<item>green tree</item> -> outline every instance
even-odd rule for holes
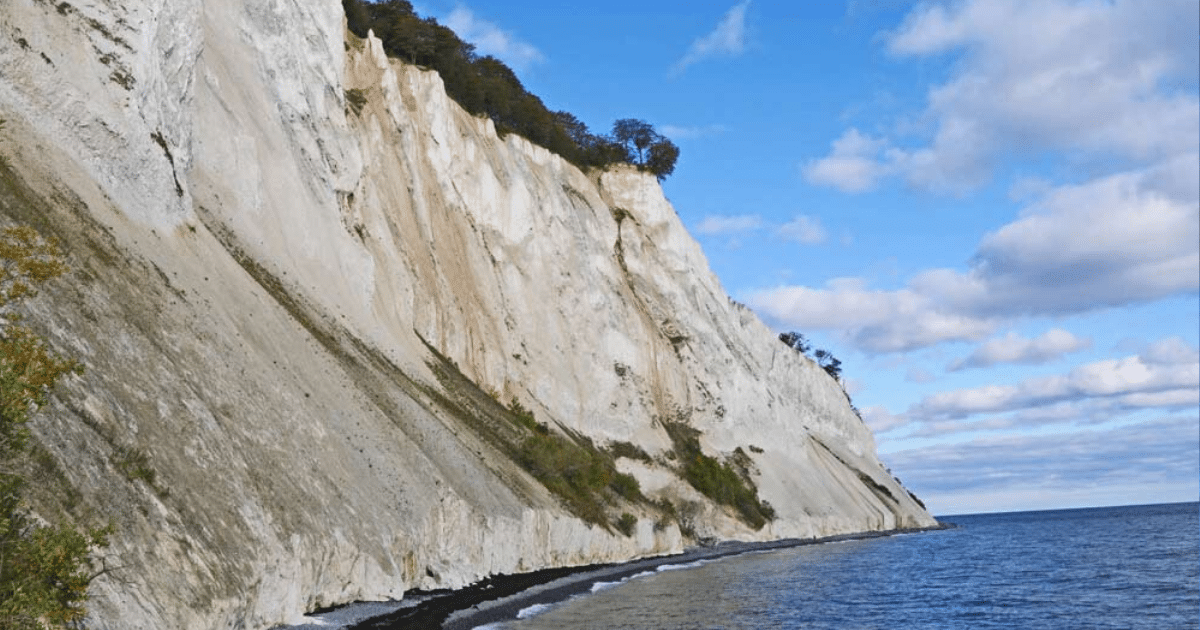
[[[656,176],[660,182],[673,173],[679,154],[679,148],[669,139],[661,137],[649,147],[645,168]]]
[[[640,119],[622,119],[615,122],[611,137],[593,134],[575,117],[565,112],[551,112],[538,97],[527,91],[510,68],[495,57],[477,55],[475,47],[432,18],[419,18],[409,0],[342,0],[350,30],[362,38],[371,30],[381,40],[387,53],[404,61],[436,70],[443,80],[447,94],[469,113],[491,117],[499,134],[515,133],[556,153],[582,168],[602,167],[615,163],[631,163],[656,175],[660,181],[673,172],[679,153],[679,148]]]
[[[633,119],[617,119],[613,125],[612,134],[617,142],[625,146],[633,157],[635,164],[641,166],[646,164],[646,152],[653,143],[660,137],[651,125],[643,120]]]
[[[803,334],[793,331],[780,334],[779,338],[784,344],[805,355],[811,350],[811,343],[807,340]]]
[[[19,323],[22,319],[10,310],[18,301],[34,296],[39,285],[66,272],[57,243],[42,239],[32,228],[11,226],[0,232],[0,630],[40,630],[65,627],[84,618],[87,586],[95,576],[90,559],[91,549],[106,546],[110,527],[81,532],[69,526],[40,527],[30,517],[22,498],[28,481],[21,472],[30,452],[29,420],[31,413],[47,403],[50,390],[63,375],[81,370],[77,362],[55,355],[38,335]]]
[[[657,132],[649,123],[636,119],[619,119],[614,122],[612,134],[617,144],[624,147],[631,162],[640,168],[651,172],[661,181],[672,173],[679,154],[679,148],[671,141]]]
[[[828,374],[836,380],[840,379],[841,369],[841,361],[836,358],[833,354],[826,350],[822,349],[817,349],[814,354],[819,366],[823,368]]]

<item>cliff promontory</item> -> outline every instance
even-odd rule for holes
[[[349,34],[338,0],[5,0],[0,18],[0,225],[27,224],[63,242],[71,270],[27,305],[26,321],[87,370],[65,380],[31,424],[53,472],[31,503],[43,519],[115,524],[107,571],[92,583],[88,628],[264,628],[296,620],[315,607],[366,599],[401,598],[407,589],[462,586],[487,575],[672,552],[703,539],[767,540],[930,525],[934,520],[876,459],[873,439],[833,377],[780,342],[752,313],[729,299],[652,176],[627,167],[589,173],[462,110],[447,97],[437,74],[387,59],[378,41]]]

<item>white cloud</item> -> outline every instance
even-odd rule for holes
[[[1200,477],[1197,434],[1200,422],[1196,415],[1177,414],[1108,428],[1079,429],[1046,435],[1008,435],[983,437],[960,443],[931,445],[884,455],[884,460],[902,477],[907,487],[921,497],[936,514],[943,514],[1121,504],[1136,496],[1146,502],[1194,501]]]
[[[911,367],[906,373],[905,380],[910,382],[922,384],[934,382],[938,377],[929,371],[919,367]]]
[[[712,124],[704,126],[686,126],[664,125],[659,129],[663,136],[676,141],[694,139],[716,135],[724,133],[725,127],[719,124]]]
[[[802,166],[801,170],[804,177],[809,183],[832,186],[848,193],[863,192],[874,188],[879,180],[893,170],[891,166],[884,164],[879,157],[888,145],[886,141],[864,135],[855,128],[850,128],[839,138],[831,143],[831,153],[823,158],[810,160]]]
[[[976,341],[990,334],[995,326],[995,322],[980,318],[952,313],[939,308],[930,298],[909,289],[890,291],[868,291],[860,280],[849,278],[831,280],[825,288],[817,289],[800,286],[785,286],[750,293],[745,301],[748,305],[785,326],[804,330],[831,329],[843,331],[858,348],[874,352],[894,352],[911,350],[948,341]]]
[[[892,414],[885,408],[881,406],[872,406],[862,410],[863,420],[875,434],[881,433],[906,426],[910,421],[904,417]]]
[[[704,217],[695,229],[697,233],[708,235],[726,235],[757,230],[764,225],[763,219],[757,215],[709,215]]]
[[[1200,362],[1200,351],[1190,346],[1181,337],[1170,337],[1152,343],[1139,354],[1146,363],[1156,365],[1183,365]]]
[[[456,33],[464,40],[475,45],[478,53],[496,57],[516,69],[522,70],[544,61],[544,56],[536,47],[515,37],[512,33],[504,31],[496,25],[478,17],[469,9],[459,4],[441,22]]]
[[[1037,364],[1050,362],[1067,353],[1089,348],[1092,344],[1090,339],[1076,337],[1067,330],[1052,329],[1033,339],[1026,339],[1011,331],[1002,338],[989,340],[980,346],[969,356],[954,362],[946,369],[953,371],[971,368],[987,367],[1000,363]]]
[[[672,74],[679,74],[691,65],[707,59],[719,56],[736,56],[744,51],[747,38],[745,19],[751,0],[745,0],[729,9],[713,31],[693,41],[687,52],[672,68]]]
[[[984,237],[968,274],[939,269],[917,276],[911,284],[919,293],[934,295],[955,311],[991,315],[1040,315],[1072,313],[1151,300],[1200,289],[1200,214],[1197,209],[1200,181],[1200,156],[1193,153],[1149,169],[1117,174],[1082,184],[1060,187],[1024,210],[1017,220]]]
[[[804,215],[797,215],[793,220],[779,227],[776,231],[777,235],[788,240],[807,245],[823,243],[827,239],[827,234],[817,218]]]
[[[822,288],[783,286],[751,293],[746,302],[781,324],[808,329],[819,328],[840,330],[862,349],[875,352],[906,351],[947,341],[977,341],[991,333],[998,324],[1013,317],[1077,314],[1103,308],[1151,301],[1169,296],[1196,292],[1200,287],[1200,153],[1180,156],[1149,168],[1112,175],[1081,184],[1058,186],[1026,207],[1016,220],[983,237],[966,271],[944,268],[926,270],[913,276],[902,290],[867,290],[861,280],[839,279]]]
[[[985,182],[997,160],[1015,154],[1040,156],[1045,151],[1071,151],[1074,160],[1102,165],[1112,158],[1157,162],[1197,150],[1200,139],[1200,101],[1195,94],[1173,86],[1193,84],[1200,68],[1195,26],[1200,16],[1195,0],[1158,1],[1151,6],[1131,1],[1105,3],[1064,1],[970,0],[949,6],[920,4],[895,31],[884,37],[889,50],[899,57],[954,56],[953,74],[945,83],[930,88],[922,118],[933,122],[933,132],[926,144],[902,149],[894,138],[879,139],[870,148],[850,153],[835,146],[828,157],[809,161],[804,172],[810,182],[830,185],[853,192],[871,189],[885,176],[896,173],[915,186],[937,191],[961,193]]]
[[[1200,360],[1196,360],[1195,348],[1191,354],[1182,353],[1167,355],[1171,362],[1163,363],[1164,356],[1151,357],[1136,356],[1098,361],[1078,366],[1066,374],[1031,378],[1012,385],[994,385],[941,392],[925,397],[905,414],[911,419],[926,420],[962,418],[977,414],[995,414],[1052,405],[1068,401],[1085,401],[1091,399],[1109,399],[1112,404],[1126,408],[1161,406],[1171,407],[1194,404],[1200,391]]]

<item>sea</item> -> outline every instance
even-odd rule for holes
[[[961,629],[1144,629],[1183,630],[1200,626],[1200,503],[1174,504],[951,516],[939,519],[958,526],[944,530],[747,553],[683,565],[668,565],[616,582],[598,582],[586,593],[561,602],[535,604],[519,611],[518,618],[479,626],[488,630],[634,629],[638,630],[713,629],[827,629],[850,630]]]

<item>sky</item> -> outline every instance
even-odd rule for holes
[[[552,109],[570,111],[599,133],[619,118],[643,118],[679,145],[682,155],[663,189],[730,295],[754,309],[775,331],[797,331],[841,359],[846,387],[876,435],[880,458],[938,515],[1198,500],[1200,491],[1200,5],[1194,0],[1117,1],[1018,0],[791,2],[674,2],[614,0],[570,5],[532,0],[424,0],[415,7],[507,64]]]

